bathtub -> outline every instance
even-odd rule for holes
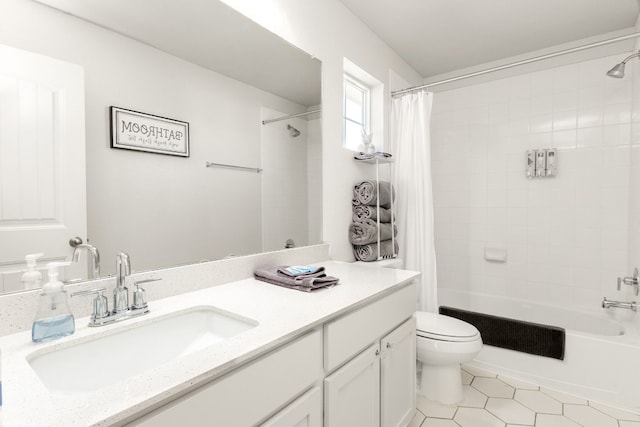
[[[522,379],[546,387],[565,392],[591,400],[602,402],[636,412],[640,411],[640,339],[636,329],[631,322],[622,323],[608,318],[606,313],[589,313],[531,303],[527,301],[483,294],[443,289],[438,289],[438,304],[467,310],[564,328],[566,336],[564,360],[547,358],[485,345],[471,365],[503,375]]]

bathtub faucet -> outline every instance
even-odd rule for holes
[[[608,300],[605,296],[602,302],[602,307],[606,309],[613,307],[628,309],[629,309],[635,312],[637,311],[637,306],[636,301],[626,302],[620,301]]]

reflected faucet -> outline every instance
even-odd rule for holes
[[[78,262],[80,257],[80,253],[84,248],[90,257],[91,261],[91,268],[89,272],[88,277],[90,279],[98,278],[100,275],[100,256],[99,252],[97,248],[90,244],[78,244],[74,246],[74,251],[72,257],[72,262]]]
[[[127,253],[121,252],[116,255],[116,285],[114,289],[114,298],[113,313],[116,314],[125,312],[129,309],[128,294],[128,289],[126,286],[126,277],[131,274],[130,259]]]

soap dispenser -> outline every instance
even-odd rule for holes
[[[40,288],[42,285],[42,273],[36,269],[37,265],[37,259],[43,256],[43,253],[36,254],[29,254],[25,256],[27,267],[27,271],[25,271],[21,277],[21,281],[24,289],[27,290]]]
[[[47,264],[48,274],[48,281],[42,288],[42,292],[40,295],[39,307],[34,321],[32,327],[32,342],[43,342],[59,338],[73,334],[75,330],[75,321],[68,304],[68,297],[62,282],[58,280],[58,267],[70,265],[70,262],[52,262]]]

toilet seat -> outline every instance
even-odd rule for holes
[[[418,337],[441,341],[458,342],[467,342],[476,340],[480,338],[480,333],[473,325],[458,319],[448,316],[426,312],[416,312],[416,318],[417,322],[416,333]]]

